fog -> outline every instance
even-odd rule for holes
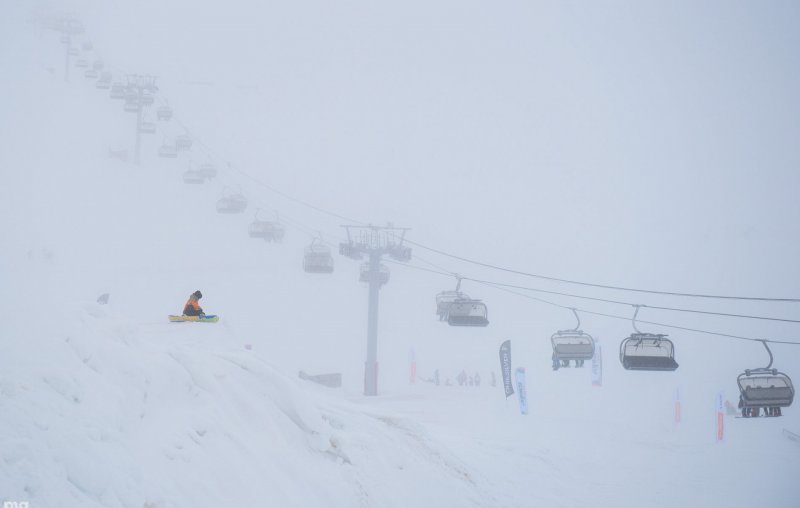
[[[249,504],[312,506],[661,506],[768,501],[774,506],[797,506],[797,444],[783,437],[783,428],[800,434],[798,408],[785,406],[782,418],[726,418],[727,440],[714,443],[714,398],[738,401],[737,374],[769,363],[759,338],[769,340],[775,368],[800,380],[798,227],[800,176],[800,5],[794,2],[456,2],[228,2],[67,0],[0,3],[0,188],[2,305],[8,311],[0,338],[0,408],[12,416],[0,437],[0,499],[38,506],[212,506],[227,499]],[[221,453],[184,458],[185,475],[160,479],[137,475],[150,444],[122,431],[116,452],[61,449],[74,435],[94,439],[82,422],[117,428],[113,407],[126,397],[138,398],[151,380],[166,394],[150,431],[165,430],[171,421],[215,420],[213,431],[241,439]],[[378,397],[363,396],[367,335],[367,284],[359,283],[360,262],[338,254],[347,224],[406,227],[409,262],[388,261],[391,278],[381,289],[378,322]],[[639,330],[670,335],[679,367],[675,372],[632,372],[619,365],[619,342],[632,333],[634,305],[640,305]],[[134,75],[155,76],[154,104],[141,113],[158,130],[141,136],[140,163],[135,165],[136,118],[75,64],[82,58],[124,85]],[[603,347],[603,387],[591,387],[591,367],[551,370],[552,333],[576,326],[571,308],[577,308],[581,327]],[[449,326],[437,319],[435,295],[455,288],[459,274],[463,291],[488,305],[488,327]],[[498,347],[511,339],[513,367],[526,367],[529,415],[486,380],[500,373]],[[303,252],[316,237],[333,247],[333,274],[303,273]],[[167,323],[197,288],[207,313],[221,316],[218,324]],[[281,411],[257,413],[276,434],[272,443],[235,419],[273,402]],[[287,231],[282,242],[247,237],[253,220],[278,220]],[[296,377],[298,371],[342,374],[342,388],[325,389]],[[481,373],[482,387],[438,386],[426,382],[435,373],[455,384],[460,371]],[[245,194],[249,205],[243,214],[217,214],[216,202],[234,192]],[[105,467],[84,467],[76,488],[57,473],[85,455]],[[643,481],[653,467],[667,478],[651,504],[622,496],[628,487],[638,500],[653,493]],[[70,36],[71,57],[52,22],[67,15],[86,29]],[[92,402],[72,413],[47,401],[51,390]],[[282,486],[245,487],[254,467],[281,477]],[[181,176],[205,163],[215,163],[218,175],[189,186]],[[188,134],[193,146],[174,158],[159,157],[159,147]],[[228,372],[223,356],[260,373],[256,384]],[[201,405],[178,389],[187,370],[203,399]],[[683,420],[674,423],[674,390],[682,392]],[[745,485],[751,461],[764,488]],[[255,463],[241,448],[275,453]],[[67,337],[79,348],[80,364],[62,346]],[[232,420],[209,417],[224,404]],[[97,383],[118,387],[117,396],[98,391]],[[409,357],[414,354],[417,378],[409,383]],[[169,105],[174,116],[158,120],[156,110]],[[95,298],[108,291],[110,305],[98,308]],[[299,454],[283,472],[275,462]],[[285,414],[302,429],[282,427]],[[214,483],[216,467],[231,473]],[[395,472],[394,456],[409,476]],[[685,294],[750,298],[702,298]]]

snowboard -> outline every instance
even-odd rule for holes
[[[169,315],[170,322],[198,322],[215,323],[219,321],[219,316],[215,315],[195,316],[185,316]]]

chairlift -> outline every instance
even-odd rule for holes
[[[60,41],[63,44],[69,44],[70,42],[70,36],[66,34],[62,35],[61,34]]]
[[[436,295],[437,313],[440,321],[446,321],[451,326],[488,326],[488,310],[485,304],[480,300],[474,299],[460,290],[461,287],[462,277],[456,274],[457,283],[455,291],[443,291]]]
[[[75,64],[76,67],[79,68],[88,68],[89,66],[88,61],[84,59],[78,59]]]
[[[139,126],[139,132],[142,133],[151,134],[156,133],[156,125],[154,122],[146,121],[142,121],[140,125]]]
[[[440,321],[446,321],[448,317],[450,307],[455,301],[460,300],[471,299],[466,294],[456,290],[457,291],[443,291],[436,295],[436,311]]]
[[[140,101],[143,106],[149,106],[153,104],[154,102],[154,98],[152,94],[146,91],[143,91],[140,97]]]
[[[334,261],[331,253],[331,249],[320,240],[316,238],[305,249],[303,260],[303,268],[306,273],[324,273],[328,274],[334,272]]]
[[[175,145],[178,150],[187,150],[191,149],[193,142],[192,138],[188,135],[180,135],[175,138]]]
[[[99,71],[104,69],[104,64],[103,60],[98,59],[93,62],[92,67],[95,70]]]
[[[260,210],[257,210],[253,221],[248,228],[248,233],[251,238],[260,238],[269,242],[281,242],[285,234],[285,229],[279,220],[272,221],[264,220],[259,220],[258,215]]]
[[[102,75],[101,78],[96,82],[95,86],[97,89],[101,89],[106,90],[111,88],[111,85],[110,80],[106,80],[102,79]]]
[[[124,111],[137,113],[141,110],[141,106],[137,100],[134,100],[126,99],[124,106]]]
[[[111,89],[109,94],[110,98],[115,99],[125,99],[125,89],[123,84],[117,82],[111,85]]]
[[[84,77],[88,79],[97,79],[98,77],[98,73],[96,70],[92,69],[87,69],[84,73]]]
[[[231,193],[227,194],[224,194],[222,198],[217,201],[216,208],[217,212],[226,214],[241,213],[247,208],[248,203],[246,197],[240,193]]]
[[[178,152],[174,145],[167,144],[164,142],[159,148],[158,153],[159,157],[164,158],[177,158]]]
[[[674,345],[665,334],[654,334],[640,332],[636,325],[636,319],[640,306],[635,304],[635,312],[631,322],[635,331],[620,343],[620,360],[623,366],[627,370],[666,371],[675,371],[679,366],[674,357]]]
[[[215,164],[211,163],[203,163],[205,164],[200,164],[197,170],[206,178],[210,179],[217,176],[217,169]]]
[[[188,170],[183,173],[183,182],[187,184],[202,184],[205,182],[205,178],[196,170]]]
[[[168,121],[172,118],[173,114],[172,108],[169,106],[159,106],[156,111],[157,115],[157,119],[160,120]]]
[[[369,283],[372,277],[372,273],[370,267],[370,262],[365,262],[361,264],[360,269],[359,282]],[[389,268],[385,265],[381,263],[377,275],[377,280],[380,285],[384,285],[389,282],[390,276],[390,272]]]
[[[82,43],[82,49],[85,51],[91,51],[93,48],[93,44],[89,41],[87,41]]]
[[[743,417],[747,418],[760,416],[762,407],[764,410],[764,416],[782,416],[781,408],[788,407],[792,404],[795,392],[792,382],[789,376],[772,368],[773,356],[765,340],[761,341],[769,354],[770,360],[768,366],[764,368],[748,369],[737,377],[737,382],[740,392],[739,406]]]
[[[436,301],[437,309],[436,311],[440,321],[447,321],[450,306],[457,300],[468,300],[471,298],[460,291],[461,279],[458,275],[456,275],[457,281],[457,285],[455,291],[443,291],[436,295]]]
[[[554,333],[551,337],[551,343],[553,348],[552,359],[553,370],[557,370],[562,367],[570,367],[570,360],[575,360],[575,367],[582,367],[585,360],[590,360],[594,357],[595,346],[593,338],[587,333],[580,330],[580,319],[576,309],[572,308],[571,309],[577,321],[575,329],[561,330]]]
[[[465,298],[455,300],[450,304],[447,316],[447,321],[450,326],[467,326],[482,327],[489,326],[487,305],[480,300]]]
[[[71,56],[78,56],[80,53],[78,48],[69,48],[68,51],[68,55]]]
[[[109,71],[104,71],[100,73],[100,80],[106,81],[110,83],[112,79],[112,73]]]

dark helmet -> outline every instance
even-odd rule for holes
[[[198,299],[202,298],[202,293],[198,290],[191,294]]]

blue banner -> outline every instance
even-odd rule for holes
[[[527,415],[528,413],[527,391],[526,388],[526,372],[524,367],[518,367],[515,373],[520,409],[522,415]]]
[[[599,343],[595,343],[595,348],[594,355],[592,359],[592,386],[602,387],[602,348]]]

